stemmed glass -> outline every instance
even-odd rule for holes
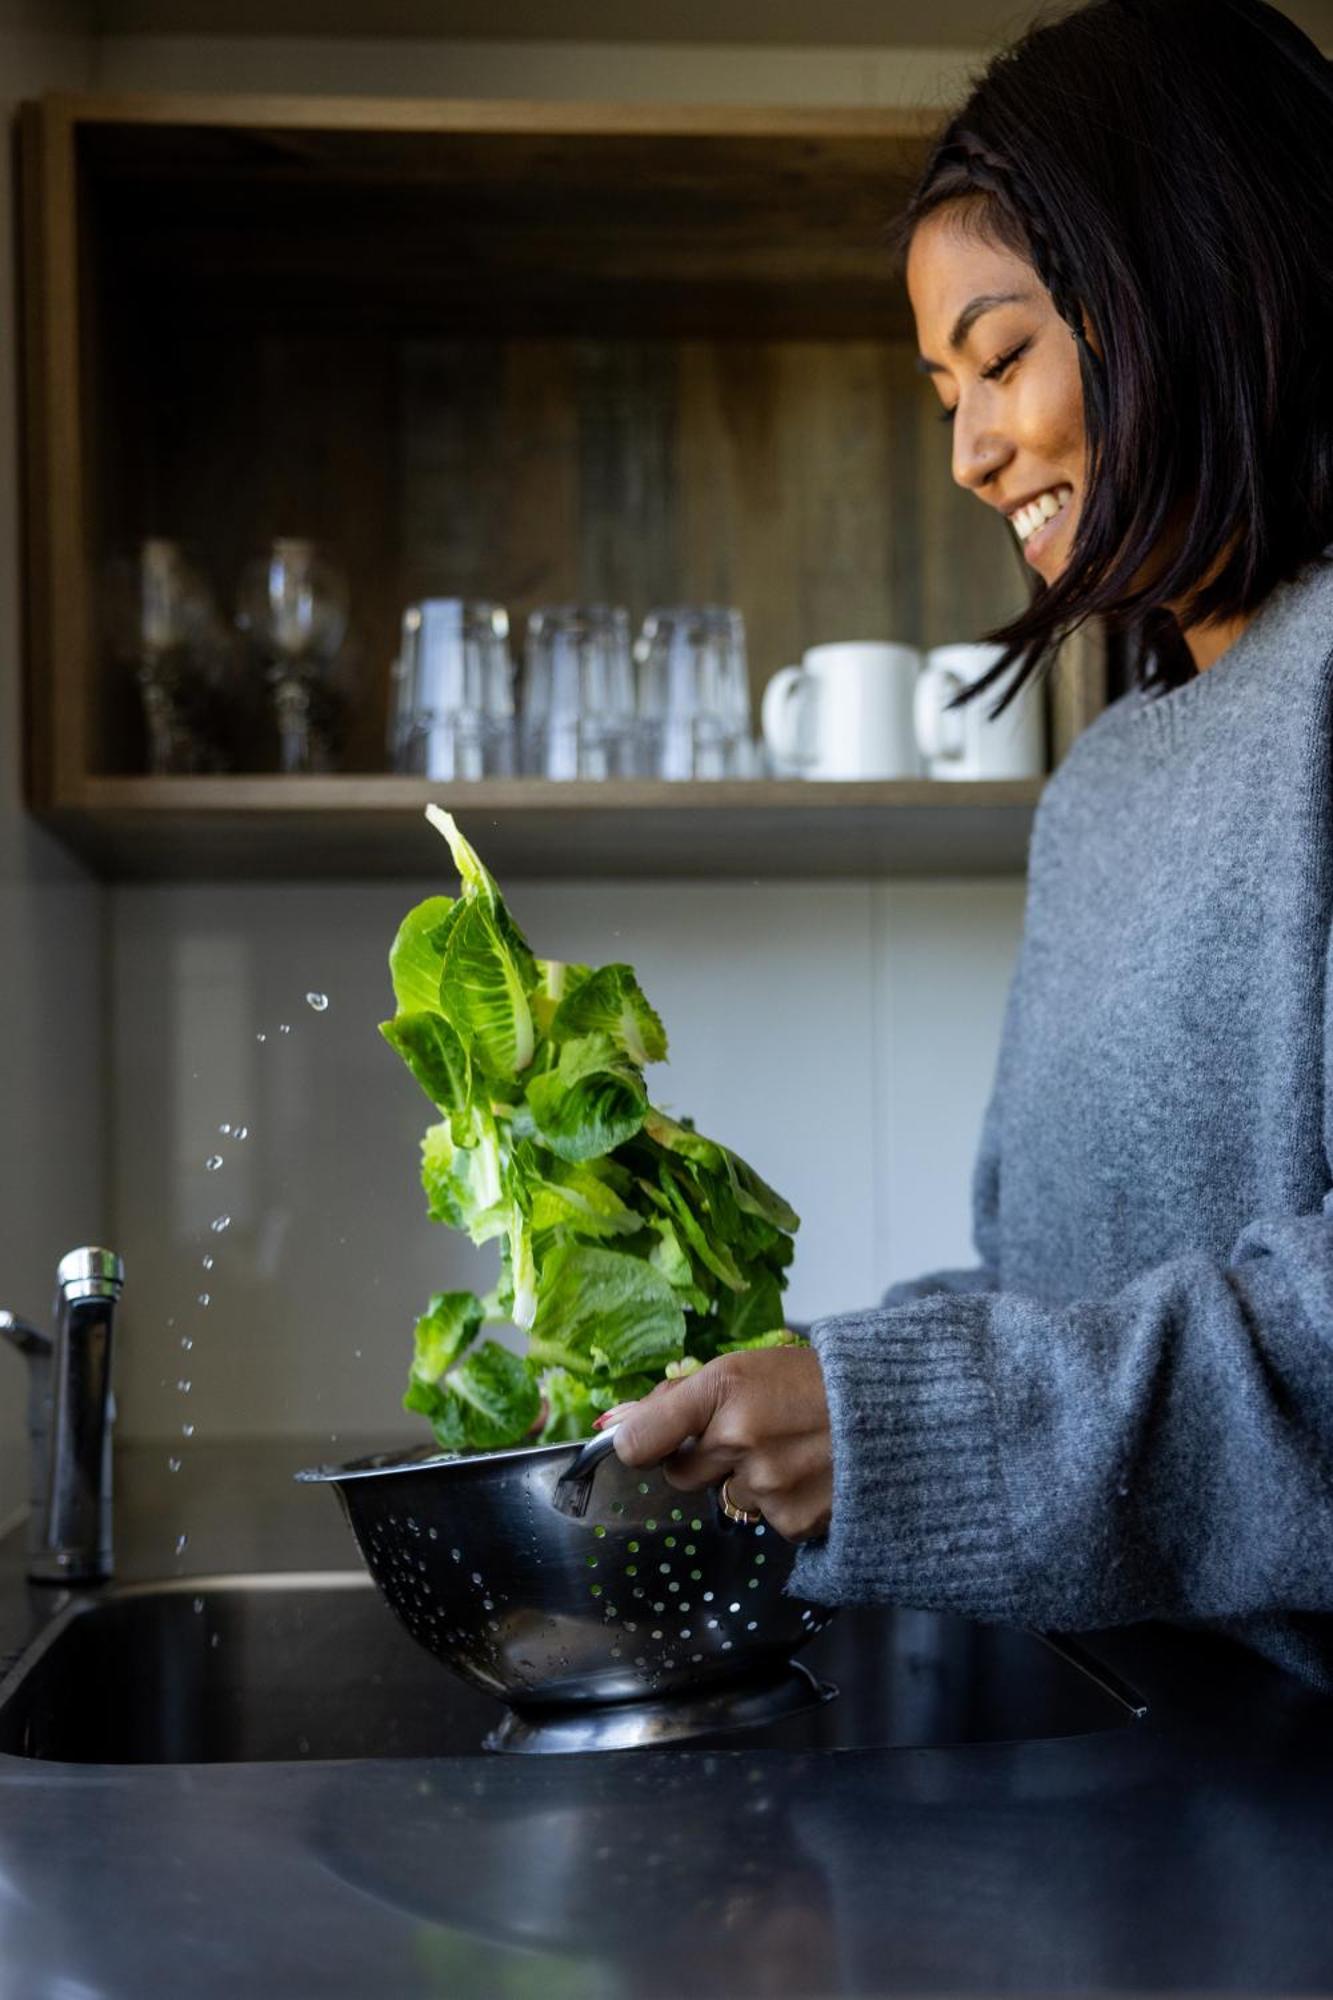
[[[211,773],[225,768],[226,758],[219,739],[229,643],[208,586],[177,541],[152,536],[142,541],[131,559],[112,562],[106,578],[109,639],[114,655],[131,666],[140,693],[147,738],[147,769],[154,775]]]
[[[264,654],[278,732],[278,763],[283,773],[331,769],[337,705],[326,673],[346,634],[348,613],[346,581],[311,540],[281,537],[243,570],[238,593],[237,624]]]

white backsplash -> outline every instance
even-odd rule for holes
[[[129,1270],[118,1365],[123,1434],[156,1438],[274,1433],[413,1433],[417,1423],[400,1409],[412,1322],[432,1290],[493,1282],[494,1245],[480,1252],[425,1217],[417,1145],[432,1110],[375,1030],[391,1008],[385,956],[399,919],[430,883],[121,888],[112,893],[114,1240]],[[504,884],[516,916],[540,955],[632,963],[669,1029],[671,1063],[648,1074],[654,1098],[735,1147],[792,1200],[802,1218],[787,1306],[797,1320],[871,1304],[891,1279],[970,1257],[969,1177],[1022,920],[1022,882]]]

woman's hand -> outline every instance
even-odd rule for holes
[[[728,1496],[734,1506],[759,1513],[787,1540],[799,1541],[824,1533],[830,1521],[832,1502],[832,1459],[828,1412],[821,1368],[816,1353],[808,1347],[778,1347],[720,1357],[680,1379],[662,1381],[645,1399],[608,1413],[601,1423],[619,1420],[614,1450],[625,1465],[643,1467],[660,1464],[670,1485],[690,1492],[729,1481]]]

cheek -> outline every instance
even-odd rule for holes
[[[1026,441],[1035,453],[1054,463],[1063,464],[1081,463],[1085,438],[1082,384],[1076,357],[1071,354],[1067,361],[1038,372],[1034,369],[1025,385],[1024,414]]]

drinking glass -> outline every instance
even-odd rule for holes
[[[644,766],[648,774],[674,780],[709,779],[755,775],[745,635],[742,613],[731,606],[661,606],[647,613],[635,650],[638,673],[637,702]]]
[[[639,775],[639,759],[635,685],[627,608],[600,604],[540,606],[530,614],[526,632],[521,724],[523,766],[529,773],[555,779],[600,779]]]
[[[509,619],[505,607],[488,601],[440,598],[409,605],[403,614],[399,655],[392,669],[393,697],[390,721],[389,752],[391,768],[439,779],[467,779],[512,775],[514,767],[513,667],[509,649]]]
[[[178,542],[153,536],[140,542],[132,558],[112,561],[106,575],[106,613],[110,647],[133,671],[144,711],[147,769],[154,775],[215,772],[226,768],[225,729],[229,659],[226,634],[209,588]]]
[[[347,583],[314,542],[303,538],[278,538],[243,571],[238,591],[237,624],[263,654],[278,733],[278,764],[284,773],[331,769],[333,740],[337,724],[337,701],[328,679],[328,667],[347,633]]]

